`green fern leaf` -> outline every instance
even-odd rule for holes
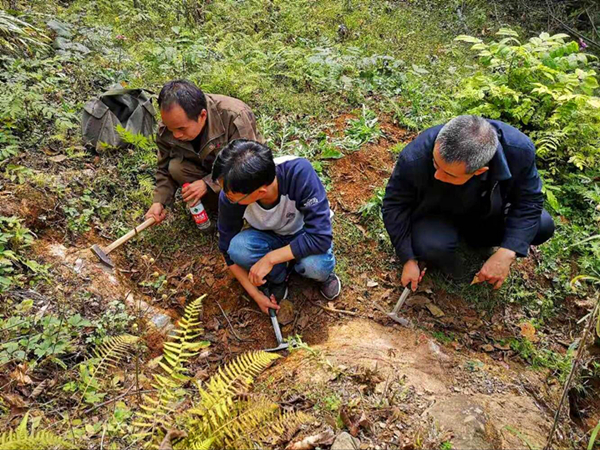
[[[55,448],[68,449],[74,448],[73,444],[49,432],[45,431],[34,432],[35,430],[28,432],[27,428],[29,413],[27,412],[18,426],[15,431],[10,431],[0,434],[0,450],[30,450],[51,449]]]
[[[203,348],[209,345],[208,342],[194,342],[203,332],[199,318],[201,314],[204,295],[190,303],[186,308],[182,319],[178,322],[178,326],[171,335],[172,341],[164,343],[163,356],[159,364],[164,371],[166,375],[154,374],[152,386],[157,392],[151,396],[143,395],[144,403],[140,406],[142,411],[137,413],[133,425],[140,430],[134,437],[141,440],[145,441],[145,447],[156,446],[161,437],[161,429],[172,424],[177,414],[175,407],[181,400],[180,387],[189,380],[186,374],[185,364]]]

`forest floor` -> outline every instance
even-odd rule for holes
[[[400,268],[380,217],[383,191],[399,153],[419,132],[466,111],[460,97],[474,92],[466,83],[487,70],[457,36],[466,33],[488,41],[504,38],[495,33],[512,25],[523,43],[542,32],[560,32],[545,11],[506,2],[420,0],[402,1],[266,1],[74,0],[55,2],[2,0],[12,8],[9,13],[34,25],[17,36],[0,32],[0,41],[13,38],[14,48],[0,59],[0,430],[14,430],[26,415],[36,428],[53,432],[88,449],[139,448],[135,422],[144,404],[140,393],[150,393],[170,331],[181,324],[187,305],[204,295],[200,338],[211,343],[188,362],[189,376],[169,425],[185,425],[187,407],[201,396],[194,380],[204,382],[238,355],[276,346],[271,324],[228,271],[214,236],[199,234],[179,194],[164,223],[147,230],[110,255],[115,268],[103,267],[89,250],[93,244],[106,245],[139,223],[151,202],[157,153],[153,140],[129,135],[127,148],[84,148],[80,137],[80,114],[85,103],[115,83],[158,92],[166,80],[187,78],[207,92],[233,96],[246,102],[256,114],[258,127],[276,156],[293,154],[309,159],[326,187],[334,218],[334,249],[343,293],[328,303],[310,281],[291,275],[289,301],[278,316],[291,348],[258,378],[253,393],[265,395],[286,411],[305,411],[315,418],[295,435],[274,436],[272,447],[281,448],[327,429],[339,437],[345,430],[360,440],[360,449],[543,449],[585,324],[598,296],[593,284],[572,284],[573,277],[600,274],[600,240],[591,241],[600,221],[600,175],[596,167],[576,168],[564,153],[539,154],[538,162],[548,209],[558,225],[553,239],[516,262],[502,290],[451,281],[431,268],[399,313],[411,322],[404,328],[386,316],[401,295]],[[600,341],[589,342],[555,435],[554,448],[585,449],[600,418]],[[141,343],[101,376],[91,376],[93,357],[101,346],[125,334],[139,337]],[[465,250],[474,275],[487,255]],[[589,49],[581,48],[577,56],[592,62],[586,70],[597,66]],[[328,448],[329,439],[312,447]]]
[[[343,283],[342,295],[332,303],[322,299],[315,285],[293,274],[289,297],[294,308],[284,314],[282,331],[296,346],[260,379],[258,388],[269,392],[282,407],[310,411],[323,427],[346,428],[361,439],[361,448],[436,448],[446,444],[458,449],[541,448],[544,444],[563,388],[555,369],[533,370],[510,343],[525,336],[535,343],[538,337],[518,304],[503,303],[489,287],[456,285],[433,271],[427,274],[417,292],[411,295],[401,313],[412,324],[406,329],[386,317],[402,291],[394,257],[377,236],[382,230],[367,224],[359,210],[390,175],[396,158],[392,150],[398,144],[410,141],[415,135],[388,121],[382,122],[383,137],[328,165],[331,182],[329,197],[333,211],[336,254]],[[89,231],[67,249],[59,232],[39,226],[39,217],[51,214],[33,205],[51,205],[50,199],[32,201],[31,192],[24,188],[3,203],[2,214],[19,214],[40,231],[34,251],[39,259],[56,267],[54,290],[68,302],[87,294],[79,309],[84,317],[99,315],[112,301],[124,301],[130,314],[138,319],[146,346],[143,371],[151,372],[155,358],[162,354],[164,340],[190,300],[205,294],[202,322],[210,347],[189,368],[196,379],[205,380],[222,364],[247,351],[276,346],[270,321],[246,295],[227,269],[217,246],[217,236],[200,237],[200,244],[187,239],[174,251],[168,251],[168,243],[151,245],[143,254],[135,242],[128,243],[126,255],[120,249],[111,255],[116,268],[110,269],[99,263],[89,250],[90,245],[110,242]],[[600,419],[598,397],[589,397],[577,409],[586,411],[585,417],[572,416],[573,422],[561,421],[556,445],[567,448],[583,438],[583,433]],[[542,329],[555,352],[565,355],[575,332],[572,321],[557,317]],[[513,272],[526,279],[535,277],[536,249],[529,257],[519,261]],[[148,231],[148,240],[160,239],[161,229],[173,226],[175,221],[190,220],[185,214],[173,215],[168,222]],[[34,385],[15,385],[12,394],[23,398],[22,410]],[[335,121],[330,132],[334,136],[353,115],[344,115]],[[35,305],[50,311],[60,305],[40,296]],[[570,303],[577,318],[589,305],[579,300]],[[156,279],[169,294],[155,296]],[[0,385],[9,381],[7,374],[0,376]],[[90,165],[88,176],[94,176],[95,167]],[[315,427],[302,433],[315,434]],[[21,410],[13,405],[12,415]],[[123,377],[132,376],[130,368]]]

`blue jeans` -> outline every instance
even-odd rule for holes
[[[251,228],[238,233],[231,241],[228,251],[229,256],[234,263],[248,270],[265,255],[270,252],[288,245],[297,235],[282,236],[270,231],[262,231]],[[295,271],[304,277],[321,282],[326,280],[333,271],[335,266],[335,258],[331,247],[326,253],[308,256],[297,261],[294,267]],[[268,281],[275,283],[282,283],[287,275],[287,264],[283,263],[274,266],[272,270],[267,277]]]

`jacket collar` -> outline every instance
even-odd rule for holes
[[[488,163],[489,168],[488,175],[492,180],[497,181],[504,181],[512,178],[512,174],[508,165],[504,151],[502,146],[499,142],[498,145],[497,150],[489,164]]]
[[[210,94],[205,94],[207,103],[207,122],[204,127],[207,127],[207,131],[198,151],[200,153],[207,144],[213,140],[225,134],[225,130],[221,116],[213,99]],[[158,134],[162,141],[172,145],[176,145],[191,151],[195,150],[190,142],[175,139],[173,135],[162,122],[159,123]],[[203,133],[204,129],[200,132]]]

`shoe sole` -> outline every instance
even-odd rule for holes
[[[337,275],[337,274],[333,276],[335,276],[338,282],[338,289],[337,293],[333,296],[332,297],[328,297],[321,289],[320,292],[322,296],[329,300],[332,300],[336,298],[340,295],[341,291],[341,281]]]

